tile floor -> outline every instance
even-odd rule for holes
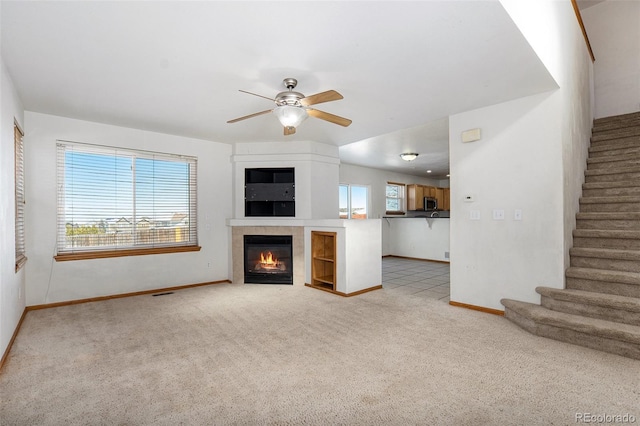
[[[386,257],[382,259],[382,274],[383,288],[391,292],[395,293],[440,300],[449,302],[450,292],[450,285],[449,264],[429,261],[414,260],[402,258],[390,257]]]

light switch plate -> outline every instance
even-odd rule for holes
[[[514,212],[514,220],[519,221],[523,220],[522,219],[522,210],[520,209],[515,209]]]
[[[493,220],[504,220],[505,216],[505,211],[502,209],[494,209],[493,212]]]
[[[481,217],[480,212],[479,210],[470,210],[470,220],[480,220]]]

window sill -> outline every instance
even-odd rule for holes
[[[187,252],[201,251],[201,246],[181,246],[179,247],[168,247],[156,248],[134,249],[101,251],[90,251],[77,253],[59,254],[53,257],[57,261],[65,261],[82,260],[106,258],[120,257],[146,255]]]
[[[19,255],[16,260],[15,263],[15,272],[17,273],[25,264],[28,259],[25,255]]]

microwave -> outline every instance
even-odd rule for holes
[[[424,197],[424,209],[425,211],[432,210],[437,210],[438,206],[437,199],[432,197]]]

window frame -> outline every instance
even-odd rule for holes
[[[14,119],[14,165],[15,221],[14,227],[15,231],[15,271],[16,273],[23,267],[27,260],[26,252],[25,221],[25,207],[26,203],[25,188],[24,149],[24,133],[16,121]]]
[[[82,260],[89,259],[169,253],[200,251],[201,248],[198,243],[197,200],[197,157],[134,149],[57,140],[57,204],[57,254],[53,257],[57,261]],[[77,247],[66,248],[66,221],[65,204],[68,200],[65,191],[66,154],[68,149],[85,154],[103,155],[106,157],[131,158],[131,194],[133,230],[137,229],[135,224],[148,217],[143,214],[137,214],[135,206],[140,199],[136,197],[136,160],[141,159],[145,160],[182,161],[188,166],[187,190],[188,194],[188,223],[187,228],[188,240],[172,243],[156,241],[143,243],[136,239],[140,237],[134,234],[132,244]]]
[[[348,214],[346,218],[340,216],[340,219],[361,220],[369,218],[370,202],[370,193],[371,193],[369,185],[355,184],[347,184],[341,183],[338,187],[347,187],[347,212]],[[366,190],[366,206],[365,217],[361,218],[356,218],[352,217],[352,187],[363,188]]]
[[[385,215],[406,215],[406,204],[405,200],[406,188],[406,184],[397,182],[388,181],[385,186]],[[390,199],[398,200],[398,206],[401,208],[398,210],[387,210],[387,201]],[[387,187],[394,186],[398,187],[399,197],[389,197],[387,191]]]

